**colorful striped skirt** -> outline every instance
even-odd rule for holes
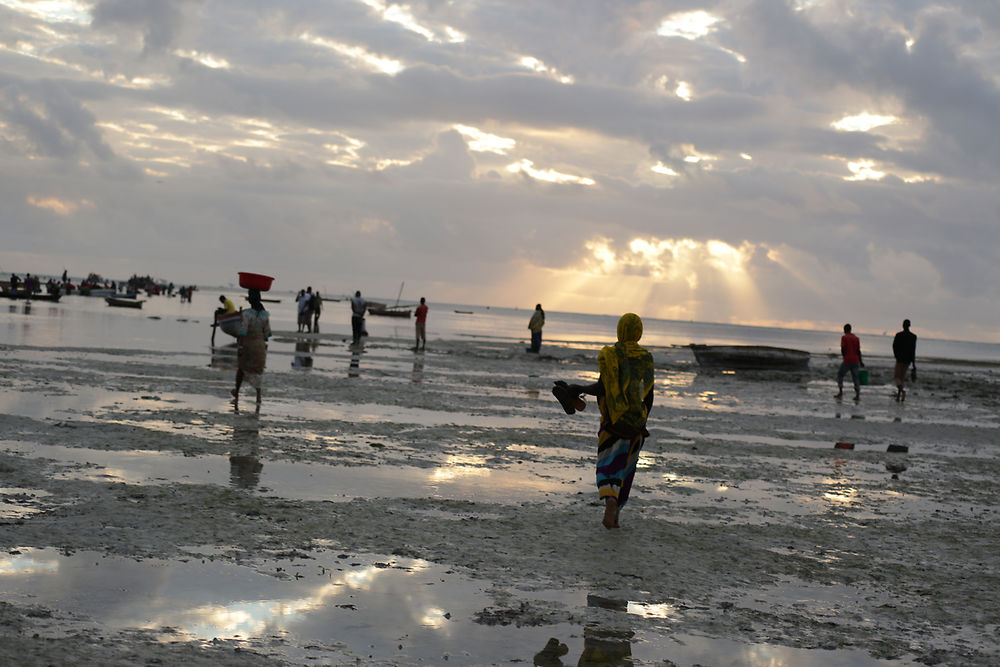
[[[615,497],[619,508],[627,503],[641,450],[645,440],[645,433],[639,433],[628,439],[606,429],[603,424],[598,436],[597,483],[600,498]]]

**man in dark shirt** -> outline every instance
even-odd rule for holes
[[[910,319],[905,319],[902,324],[903,330],[896,334],[893,341],[893,353],[895,358],[894,377],[897,388],[896,401],[904,401],[906,393],[904,387],[907,369],[912,365],[914,380],[916,375],[915,358],[915,349],[917,336],[910,331]]]

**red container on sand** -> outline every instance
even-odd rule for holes
[[[244,288],[251,289],[257,289],[261,291],[269,291],[274,278],[270,276],[259,274],[244,272],[238,272],[239,278],[239,285]]]
[[[855,446],[854,443],[842,442],[838,442],[835,444],[835,448],[840,449],[846,449],[853,450]]]

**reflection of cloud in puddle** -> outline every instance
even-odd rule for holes
[[[56,572],[59,570],[59,563],[55,556],[46,558],[37,554],[31,549],[24,549],[21,554],[19,549],[12,549],[6,555],[0,556],[0,576],[16,576],[16,577]]]

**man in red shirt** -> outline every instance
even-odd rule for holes
[[[425,298],[421,296],[419,305],[415,310],[416,324],[415,322],[416,334],[416,342],[415,351],[426,347],[426,322],[427,314],[429,309],[425,302]]]
[[[844,334],[841,339],[841,349],[843,361],[839,368],[837,376],[838,393],[834,396],[841,399],[843,392],[843,381],[847,372],[851,372],[855,393],[855,401],[860,400],[859,368],[864,366],[858,337],[852,333],[852,328],[850,324],[845,324],[843,328]]]

